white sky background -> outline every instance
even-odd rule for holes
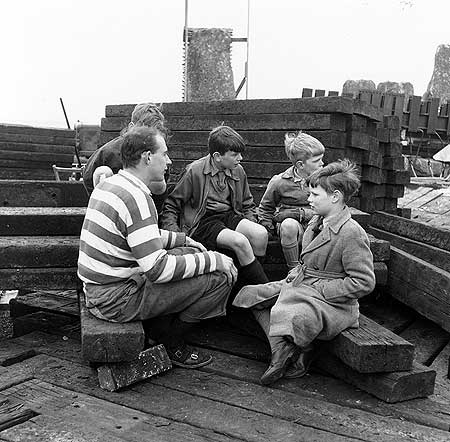
[[[77,119],[86,124],[99,124],[106,104],[134,103],[149,101],[180,101],[182,96],[182,35],[184,23],[184,0],[16,0],[0,2],[0,41],[1,53],[0,90],[0,122],[66,127],[58,97],[63,98],[72,128]],[[438,44],[450,44],[448,21],[450,14],[450,0],[251,0],[249,98],[276,98],[299,97],[303,87],[341,91],[344,80],[365,78],[375,81],[409,81],[413,83],[416,95],[422,95],[432,74],[435,52]],[[247,23],[247,0],[189,0],[189,27],[230,27],[236,37],[245,36]],[[245,43],[234,43],[232,57],[236,88],[242,78],[245,58]],[[246,97],[244,89],[239,98]]]

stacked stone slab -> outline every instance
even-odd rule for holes
[[[64,167],[69,167],[73,164],[75,149],[75,132],[71,130],[42,128],[28,126],[8,125],[1,124],[0,129],[0,158],[1,162],[0,179],[45,180],[54,179],[52,168],[53,164]]]
[[[263,191],[268,181],[272,176],[285,170],[290,164],[286,157],[284,149],[284,134],[290,131],[301,130],[318,138],[326,146],[325,163],[348,157],[357,163],[361,170],[363,186],[359,194],[352,200],[351,205],[366,212],[393,208],[394,200],[401,191],[399,187],[394,194],[391,185],[402,186],[407,177],[399,168],[402,152],[393,148],[399,140],[399,126],[391,128],[394,123],[387,123],[375,107],[348,97],[319,97],[315,98],[221,101],[188,103],[184,102],[163,104],[163,112],[167,118],[172,135],[168,146],[173,163],[171,180],[176,181],[186,164],[207,154],[207,141],[209,130],[220,124],[230,125],[241,133],[247,145],[243,163],[251,184],[259,187],[259,192]],[[106,117],[102,119],[100,140],[102,144],[115,137],[128,124],[134,105],[114,105],[106,107]],[[379,136],[383,136],[381,144]]]

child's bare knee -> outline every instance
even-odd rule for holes
[[[294,240],[298,237],[299,233],[303,234],[303,230],[301,228],[300,224],[295,220],[291,218],[286,218],[288,219],[283,220],[281,224],[280,225],[280,236],[287,239],[289,238]]]
[[[248,238],[246,236],[239,232],[234,231],[230,236],[230,241],[229,245],[232,250],[236,253],[245,252],[243,253],[250,251],[251,253],[252,248]]]

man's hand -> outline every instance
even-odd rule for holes
[[[285,219],[290,218],[294,219],[301,223],[302,219],[302,209],[300,208],[293,208],[291,209],[284,209],[274,217],[275,222],[280,223],[285,220]]]
[[[206,252],[207,250],[204,245],[199,242],[195,241],[191,238],[188,236],[186,236],[185,246],[189,247],[193,247],[198,249],[202,252]]]
[[[216,270],[225,273],[227,277],[228,284],[231,286],[235,284],[237,280],[238,272],[233,262],[232,258],[229,257],[223,254],[218,252],[214,252],[216,256],[217,265]]]

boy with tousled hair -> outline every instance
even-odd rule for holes
[[[300,247],[305,229],[313,214],[307,200],[309,194],[306,182],[307,177],[316,170],[323,166],[323,157],[325,149],[321,142],[315,138],[301,131],[297,133],[286,133],[285,138],[285,147],[286,155],[293,164],[286,171],[272,177],[262,198],[258,210],[259,223],[265,227],[271,235],[275,235],[275,231],[279,235],[284,256],[289,269],[294,268],[298,263]]]
[[[268,236],[267,231],[256,222],[256,208],[250,191],[246,173],[240,164],[245,147],[244,139],[232,128],[223,125],[215,128],[210,132],[208,140],[208,155],[188,165],[172,192],[165,201],[161,219],[161,226],[170,230],[183,231],[210,250],[219,250],[236,258],[239,269],[238,285],[265,283],[268,280],[261,265],[266,251]]]
[[[359,326],[359,313],[358,298],[369,294],[375,286],[373,259],[367,234],[351,216],[347,203],[353,194],[358,190],[360,182],[354,165],[347,160],[332,163],[312,174],[307,181],[310,193],[308,200],[315,214],[309,223],[304,235],[299,264],[290,272],[285,280],[271,283],[244,287],[238,294],[233,304],[238,307],[251,308],[256,318],[268,338],[272,353],[271,363],[261,378],[262,384],[269,385],[284,376],[289,378],[300,377],[306,374],[313,357],[312,343],[315,339],[330,340],[347,328]]]

